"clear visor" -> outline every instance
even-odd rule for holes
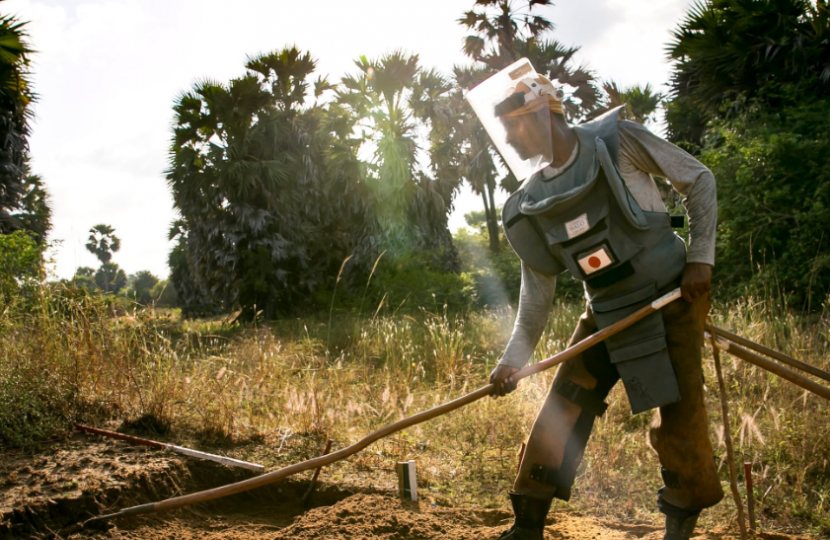
[[[515,177],[521,182],[552,163],[553,157],[551,130],[550,101],[557,98],[561,102],[560,90],[556,90],[548,80],[539,77],[527,59],[521,59],[494,75],[471,90],[466,97],[497,149]]]

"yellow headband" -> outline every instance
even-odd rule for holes
[[[517,109],[503,116],[514,117],[538,112],[547,106],[550,112],[564,116],[562,102],[556,99],[548,93],[546,101],[540,98],[534,99]],[[548,86],[554,86],[550,79],[543,75],[537,73],[536,81]]]
[[[527,103],[518,109],[504,115],[503,117],[514,117],[538,112],[546,107],[553,113],[561,115],[564,115],[564,113],[561,101],[556,100],[553,96],[547,95],[546,99],[535,99]]]

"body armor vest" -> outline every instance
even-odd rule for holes
[[[672,231],[669,213],[643,211],[629,192],[617,168],[619,145],[618,108],[590,122],[574,127],[578,140],[577,157],[565,170],[550,178],[545,178],[544,171],[535,174],[506,201],[503,212],[504,229],[510,245],[526,265],[543,274],[556,275],[566,270],[575,278],[584,282],[585,293],[599,328],[605,328],[656,299],[660,290],[676,284],[685,265],[685,243]],[[665,331],[661,313],[656,312],[605,341],[611,360],[617,368],[624,383],[633,414],[680,400],[676,378],[667,352]]]

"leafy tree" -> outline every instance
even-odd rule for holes
[[[211,300],[190,269],[190,264],[188,258],[188,245],[187,240],[188,230],[184,220],[177,220],[171,226],[168,239],[176,242],[168,257],[168,264],[171,270],[169,282],[177,292],[177,305],[182,308],[182,316],[189,317],[205,316],[217,313],[217,307]]]
[[[44,185],[42,179],[39,175],[27,174],[22,184],[23,193],[18,211],[12,214],[12,218],[21,229],[33,233],[38,242],[43,244],[52,226],[52,215],[49,203],[49,194]]]
[[[152,292],[155,285],[159,283],[159,279],[149,271],[138,271],[135,275],[128,276],[127,284],[129,288],[126,292],[127,296],[134,299],[141,304],[149,304],[153,302],[154,298]]]
[[[21,198],[25,195],[26,162],[28,149],[27,138],[30,132],[29,121],[31,114],[29,106],[34,97],[30,87],[29,79],[30,49],[26,41],[25,23],[10,16],[0,16],[0,141],[4,141],[0,149],[0,233],[8,233],[21,228],[10,214],[20,207]]]
[[[716,121],[710,127],[701,157],[712,169],[718,180],[720,225],[718,233],[718,267],[726,270],[717,273],[723,292],[733,296],[744,293],[748,284],[754,290],[765,290],[786,297],[792,306],[809,311],[820,309],[830,293],[830,238],[827,226],[830,221],[830,174],[828,170],[830,151],[830,99],[795,104],[773,112],[763,108],[749,109],[734,119]]]
[[[830,259],[825,231],[830,217],[830,181],[828,175],[830,96],[830,21],[826,0],[708,0],[694,5],[674,33],[669,53],[674,62],[667,116],[669,137],[699,155],[712,169],[718,181],[719,203],[718,267],[727,269],[718,273],[722,291],[734,296],[743,293],[747,287],[772,289],[788,298],[792,305],[809,310],[819,309],[830,289],[828,266]]]
[[[327,109],[308,97],[316,61],[292,47],[249,59],[244,75],[227,83],[202,81],[178,98],[175,105],[175,125],[167,177],[180,218],[170,235],[178,241],[170,257],[171,277],[182,304],[205,307],[210,304],[226,309],[241,308],[241,318],[250,320],[260,313],[267,318],[297,310],[309,304],[309,295],[334,280],[342,261],[352,253],[367,228],[368,215],[364,204],[361,165],[356,158],[352,116],[340,106]],[[314,84],[315,99],[332,87],[326,80],[318,78]]]
[[[579,47],[567,47],[557,41],[546,37],[554,28],[554,24],[537,13],[536,9],[552,5],[552,0],[530,0],[521,6],[508,0],[477,0],[473,9],[465,13],[458,22],[472,33],[465,38],[464,52],[474,63],[470,66],[457,66],[454,70],[454,81],[460,97],[453,101],[454,114],[449,116],[455,146],[466,150],[459,153],[457,161],[458,173],[482,199],[484,205],[490,249],[494,253],[500,251],[499,226],[496,215],[495,194],[497,184],[509,192],[514,192],[521,183],[509,173],[500,179],[500,157],[469,106],[463,99],[463,93],[488,77],[522,57],[528,57],[538,72],[575,88],[564,104],[566,116],[573,121],[587,116],[600,105],[601,94],[595,83],[593,73],[583,66],[573,67],[572,60]]]
[[[31,233],[24,231],[17,231],[0,235],[0,299],[5,304],[19,291],[20,285],[35,280],[39,280],[43,278],[42,257],[43,246],[39,245]]]
[[[96,256],[102,264],[106,264],[111,261],[113,253],[120,250],[120,239],[114,234],[115,230],[111,226],[104,224],[99,224],[92,227],[89,231],[88,243],[85,245],[86,249]]]
[[[178,305],[178,301],[177,292],[174,286],[170,280],[162,280],[155,285],[150,292],[151,297],[155,303],[156,306],[167,307],[173,307]]]
[[[694,4],[674,33],[667,52],[674,65],[671,81],[671,100],[667,109],[668,134],[671,140],[683,142],[693,150],[700,146],[706,121],[740,110],[745,104],[755,100],[774,108],[779,107],[778,94],[767,90],[789,84],[794,85],[794,91],[815,97],[830,95],[830,20],[826,0],[706,0]]]
[[[29,80],[30,55],[32,51],[26,41],[25,23],[10,16],[0,16],[0,139],[3,143],[0,147],[0,234],[5,234],[18,230],[29,230],[42,245],[51,226],[51,211],[48,205],[48,194],[39,176],[30,174],[28,162],[28,136],[30,132],[29,121],[31,116],[30,105],[35,99]]]
[[[78,267],[75,272],[75,276],[88,277],[90,277],[94,275],[95,271],[95,269],[90,267]]]
[[[644,86],[634,85],[622,89],[615,81],[607,81],[602,84],[602,89],[605,93],[606,97],[603,104],[587,115],[591,119],[599,116],[607,111],[622,105],[626,105],[621,114],[622,118],[643,124],[655,121],[655,116],[664,98],[662,94],[655,92],[648,83]]]
[[[486,220],[487,218],[483,210],[477,210],[468,213],[464,215],[465,221],[468,226],[474,229],[479,230],[486,226]]]
[[[115,263],[109,262],[104,262],[94,275],[94,281],[97,287],[102,291],[108,293],[117,293],[127,285],[127,277],[124,271]]]
[[[442,174],[440,160],[432,159],[432,172],[423,169],[418,163],[416,135],[420,122],[428,120],[426,113],[416,108],[427,94],[430,100],[438,99],[452,88],[442,77],[433,71],[425,71],[419,66],[418,56],[395,52],[372,61],[362,56],[356,63],[360,71],[357,75],[344,77],[337,90],[337,102],[349,112],[362,133],[361,142],[374,150],[372,158],[365,168],[365,182],[368,197],[381,237],[378,242],[394,257],[420,250],[431,251],[438,255],[437,265],[446,270],[457,270],[457,262],[447,222],[457,181],[452,174]]]

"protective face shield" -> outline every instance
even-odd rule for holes
[[[550,111],[561,113],[561,105],[565,93],[556,87],[547,79],[539,75],[527,59],[521,59],[494,75],[471,90],[466,97],[494,144],[517,179],[521,181],[551,164],[553,157]]]

